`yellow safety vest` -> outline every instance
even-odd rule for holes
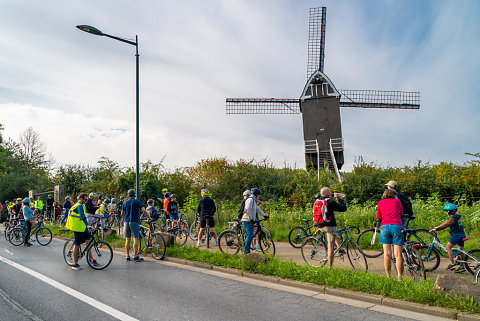
[[[84,214],[86,214],[86,210],[84,205],[79,202],[77,202],[69,211],[67,220],[66,224],[66,228],[72,231],[77,232],[83,232],[86,230],[86,226],[84,222],[81,218],[80,214],[79,214],[73,211],[79,206],[83,206],[84,212]]]
[[[43,201],[39,200],[38,200],[36,201],[35,202],[35,208],[39,209],[37,210],[42,210],[43,208]]]

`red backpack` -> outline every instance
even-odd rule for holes
[[[318,200],[314,203],[313,210],[313,219],[314,223],[316,223],[320,225],[324,225],[326,223],[330,222],[330,218],[327,215],[328,212],[327,207],[327,201],[331,198],[327,198],[322,200]]]

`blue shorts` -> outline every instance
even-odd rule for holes
[[[404,243],[404,237],[402,233],[401,234],[402,228],[402,226],[392,224],[389,224],[381,226],[380,237],[380,243],[383,244],[403,245]]]
[[[452,235],[450,239],[449,238],[449,243],[451,243],[453,245],[458,245],[463,248],[464,246],[464,241],[462,241],[465,237],[466,239],[466,235]]]
[[[178,220],[179,219],[179,215],[177,214],[170,214],[170,220]]]
[[[139,231],[140,227],[139,226],[140,224],[136,222],[125,222],[124,225],[124,234],[125,238],[131,238],[133,234],[133,238],[139,238]]]
[[[74,245],[80,245],[84,243],[90,239],[90,235],[88,229],[88,228],[83,232],[74,232]]]

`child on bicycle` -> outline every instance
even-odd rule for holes
[[[176,200],[176,194],[172,194],[170,197],[170,199],[167,205],[167,211],[169,214],[172,225],[171,227],[173,228],[176,221],[177,222],[179,219],[178,210],[178,206]]]
[[[440,225],[430,230],[430,233],[438,231],[445,229],[449,226],[449,232],[451,236],[448,243],[446,247],[448,254],[450,263],[447,268],[447,270],[454,270],[455,265],[453,252],[452,250],[453,246],[458,245],[459,249],[463,250],[464,245],[464,241],[467,239],[465,234],[463,225],[460,220],[462,215],[457,214],[458,209],[456,205],[452,203],[447,203],[443,209],[449,215],[449,219],[444,222]],[[455,271],[457,273],[461,273],[466,271],[465,267],[463,265],[458,267]]]
[[[147,207],[146,209],[147,211],[150,215],[151,219],[155,221],[159,219],[160,217],[160,213],[156,207],[154,205],[154,201],[153,199],[149,199],[147,202]]]

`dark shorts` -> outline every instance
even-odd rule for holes
[[[380,243],[383,244],[403,245],[404,243],[404,237],[401,231],[402,231],[402,226],[398,225],[390,224],[385,225],[381,226],[380,237]]]
[[[179,215],[177,214],[171,214],[169,215],[171,220],[178,220],[179,219]]]
[[[451,243],[453,245],[458,245],[463,248],[464,246],[464,241],[462,241],[465,237],[466,239],[466,235],[454,235],[449,239],[449,243]]]
[[[88,229],[87,229],[83,232],[74,232],[74,245],[80,245],[84,243],[90,239],[90,235]]]
[[[215,225],[214,219],[213,216],[201,216],[200,219],[200,226],[201,228],[205,228],[206,226],[207,220],[208,222],[209,227],[213,228]]]

